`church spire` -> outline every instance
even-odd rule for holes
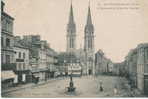
[[[72,0],[71,1],[71,3],[69,17],[69,21],[67,25],[67,52],[74,52],[76,47],[76,25],[75,25],[73,11]]]
[[[87,21],[85,27],[85,33],[89,33],[90,34],[94,32],[94,27],[92,22],[91,15],[90,5],[90,1],[89,0],[88,12],[87,17]]]
[[[92,23],[91,15],[90,6],[90,0],[89,3],[88,10],[87,21],[87,25],[93,24]]]
[[[76,29],[74,18],[73,11],[72,0],[71,1],[71,3],[69,17],[69,21],[67,27],[67,32],[70,33],[74,33],[75,35]]]
[[[70,24],[74,23],[74,19],[73,12],[72,0],[71,1],[70,11],[69,18],[69,24]]]

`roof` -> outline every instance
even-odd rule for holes
[[[148,43],[142,43],[138,45],[137,48],[148,47]]]
[[[103,56],[104,54],[104,52],[100,49],[95,53],[98,54],[99,54]]]
[[[30,49],[28,47],[24,46],[23,47],[23,43],[22,45],[19,41],[15,41],[14,43],[14,47],[17,47],[25,49]]]
[[[4,12],[2,12],[2,16],[3,15],[13,20],[15,19],[8,14]]]

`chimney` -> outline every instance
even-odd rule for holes
[[[2,1],[1,2],[1,12],[5,11],[4,10],[5,3]]]

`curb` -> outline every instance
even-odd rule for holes
[[[1,91],[1,94],[5,94],[10,92],[24,89],[28,88],[32,88],[40,86],[48,83],[52,81],[58,80],[62,80],[66,78],[58,78],[56,79],[51,79],[47,81],[42,81],[37,84],[31,83],[30,86],[27,86],[21,87],[14,89],[5,91]],[[15,87],[14,86],[14,88],[15,88]]]

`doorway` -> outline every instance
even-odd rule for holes
[[[88,72],[90,76],[92,74],[92,70],[90,68]]]
[[[148,77],[144,77],[144,94],[147,95],[148,95]]]

